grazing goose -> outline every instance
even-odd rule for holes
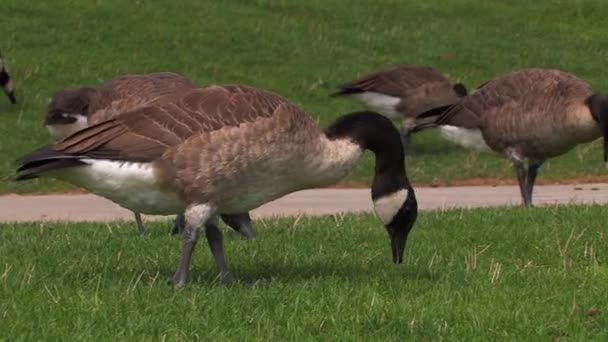
[[[9,99],[12,104],[16,104],[16,98],[14,92],[14,85],[9,74],[4,66],[2,54],[0,52],[0,85],[2,86],[3,90]]]
[[[169,72],[160,72],[142,75],[125,75],[116,77],[106,83],[99,89],[90,87],[70,88],[63,89],[54,94],[47,109],[45,124],[50,133],[56,141],[62,140],[80,130],[128,111],[163,101],[172,95],[183,93],[192,88],[197,87],[194,83],[181,75]],[[255,232],[249,214],[222,215],[223,221],[242,235],[246,239],[255,239]],[[145,232],[140,213],[134,212],[136,224],[140,232]],[[173,230],[174,235],[181,230],[183,223],[183,218],[178,215]]]
[[[595,94],[588,83],[567,72],[557,70],[539,69],[534,68],[516,71],[486,83],[475,92],[443,112],[432,125],[420,125],[416,130],[431,126],[438,126],[472,137],[466,141],[485,145],[497,152],[505,155],[514,163],[524,205],[531,206],[533,188],[539,167],[548,159],[565,153],[579,144],[590,142],[604,135],[604,160],[608,160],[608,96]],[[528,166],[526,171],[525,165],[526,161]]]
[[[245,86],[229,85],[194,89],[163,104],[144,107],[122,114],[78,132],[62,141],[25,155],[19,161],[17,181],[38,177],[53,177],[81,186],[133,211],[151,214],[171,214],[186,212],[181,261],[174,277],[175,287],[185,286],[192,254],[199,237],[199,227],[204,224],[206,237],[222,279],[229,280],[231,276],[224,257],[222,233],[217,226],[218,214],[242,213],[297,190],[327,186],[336,183],[351,171],[366,149],[376,154],[376,164],[371,193],[375,211],[390,235],[393,262],[401,264],[408,234],[416,219],[417,205],[414,191],[406,176],[400,136],[390,120],[376,113],[360,112],[342,116],[323,132],[309,115],[283,97],[273,93]]]
[[[411,131],[419,122],[416,117],[422,113],[427,113],[434,108],[443,107],[456,103],[460,97],[467,95],[467,88],[460,83],[452,84],[449,79],[436,70],[428,66],[416,65],[402,65],[372,73],[340,86],[338,91],[330,96],[346,96],[357,99],[371,109],[381,113],[392,119],[401,118],[404,132],[404,145],[409,145]]]

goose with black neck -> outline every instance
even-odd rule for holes
[[[131,210],[147,214],[175,214],[183,211],[185,215],[182,255],[174,280],[176,288],[186,285],[191,258],[199,237],[199,226],[205,226],[205,235],[221,277],[226,280],[232,277],[224,255],[222,234],[217,225],[218,215],[247,212],[263,204],[295,191],[326,186],[336,183],[352,170],[366,149],[372,151],[377,159],[372,187],[372,198],[375,212],[386,228],[391,242],[392,258],[395,263],[402,262],[408,235],[416,220],[417,208],[415,193],[406,175],[400,135],[389,119],[373,112],[358,112],[342,116],[323,131],[310,116],[288,100],[274,93],[246,86],[232,85],[216,86],[191,90],[165,103],[137,109],[84,129],[60,142],[40,149],[21,158],[17,172],[17,180],[46,176],[56,178],[84,187]]]

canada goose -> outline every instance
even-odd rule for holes
[[[411,136],[411,131],[419,122],[416,117],[422,113],[427,113],[434,108],[443,107],[457,102],[459,98],[467,95],[467,88],[461,83],[452,84],[450,80],[438,71],[428,66],[418,65],[401,65],[372,73],[340,86],[338,91],[330,96],[346,96],[357,99],[371,109],[381,113],[392,119],[402,118],[404,144],[408,146]]]
[[[56,141],[62,140],[78,131],[96,123],[104,121],[122,113],[155,103],[162,102],[171,95],[182,93],[196,86],[193,82],[178,74],[169,72],[159,72],[150,74],[136,75],[124,75],[113,78],[98,89],[90,87],[70,88],[62,89],[54,94],[48,106],[45,120],[45,124],[50,133]],[[255,239],[255,232],[249,214],[222,215],[223,221],[231,227],[242,234],[245,239]],[[140,213],[134,212],[135,222],[141,234],[145,231]],[[173,230],[174,235],[181,230],[183,223],[183,218],[178,215]]]
[[[532,206],[532,192],[538,169],[547,159],[564,154],[578,144],[590,142],[604,135],[604,161],[608,160],[608,97],[594,93],[588,83],[565,71],[532,68],[516,71],[486,83],[475,92],[443,112],[432,125],[420,125],[417,129],[438,125],[456,132],[462,136],[470,136],[469,142],[476,142],[508,157],[514,163],[524,205]],[[527,172],[524,166],[528,163]]]
[[[16,104],[16,98],[14,92],[14,85],[9,74],[6,69],[3,62],[3,57],[0,52],[0,85],[2,86],[3,90],[9,99],[12,104]]]
[[[387,118],[372,112],[359,112],[340,117],[323,132],[309,115],[283,97],[270,92],[245,86],[229,85],[192,89],[168,103],[144,107],[115,117],[78,132],[65,140],[25,155],[18,162],[17,181],[43,176],[60,179],[88,189],[134,211],[150,214],[172,214],[185,212],[185,225],[181,260],[174,278],[175,287],[185,286],[191,257],[199,236],[199,227],[205,224],[205,234],[222,279],[229,280],[231,276],[224,257],[222,233],[217,226],[217,214],[245,212],[289,193],[308,188],[327,186],[337,182],[351,171],[367,148],[376,154],[376,164],[371,193],[375,211],[385,226],[390,237],[393,261],[401,264],[408,234],[416,219],[417,204],[413,188],[406,177],[403,150],[398,132]]]

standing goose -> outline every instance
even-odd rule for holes
[[[579,144],[590,142],[603,135],[604,139],[604,161],[608,160],[608,96],[595,94],[588,83],[565,71],[533,68],[516,71],[486,83],[474,93],[462,99],[459,103],[444,111],[433,124],[473,137],[467,141],[485,145],[493,150],[508,157],[514,164],[524,205],[531,206],[533,188],[538,169],[547,159],[563,154]],[[415,129],[421,129],[432,125],[422,125]],[[528,166],[526,171],[525,165],[526,161]]]
[[[404,143],[407,147],[410,140],[411,130],[421,121],[416,117],[422,113],[429,113],[430,110],[456,103],[460,97],[467,95],[467,88],[460,83],[452,84],[450,80],[438,71],[428,66],[416,65],[402,65],[372,73],[340,86],[338,91],[330,96],[346,96],[357,99],[371,109],[381,113],[392,119],[402,118]]]
[[[2,87],[4,92],[7,96],[12,104],[16,104],[16,98],[14,92],[14,85],[9,74],[6,69],[3,62],[3,57],[0,52],[0,84]]]
[[[106,83],[99,89],[90,87],[70,88],[63,89],[54,94],[47,109],[45,124],[50,133],[56,141],[62,140],[80,130],[128,111],[164,101],[174,95],[178,95],[196,87],[194,83],[179,74],[168,72],[159,72],[142,75],[125,75],[116,77]],[[240,232],[245,239],[255,239],[255,234],[249,213],[222,216],[222,220],[235,230]],[[135,220],[140,233],[144,232],[143,222],[139,213],[134,211]],[[183,225],[183,217],[178,215],[173,230],[174,234],[180,231]]]
[[[413,189],[406,176],[400,135],[389,120],[378,114],[367,112],[360,112],[342,116],[324,131],[306,113],[283,97],[250,87],[231,85],[193,89],[169,102],[145,107],[122,114],[81,131],[56,144],[44,147],[22,157],[17,172],[17,181],[43,176],[60,179],[88,189],[134,211],[150,214],[172,214],[185,212],[185,226],[181,260],[174,278],[175,287],[185,286],[192,254],[199,237],[199,227],[204,224],[206,237],[222,279],[232,278],[224,257],[222,233],[217,226],[217,214],[245,212],[294,191],[325,186],[336,183],[351,171],[367,148],[376,155],[375,174],[371,190],[375,210],[390,236],[393,262],[401,264],[408,234],[416,219],[417,203]]]

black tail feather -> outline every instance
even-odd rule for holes
[[[52,170],[84,164],[80,161],[78,156],[68,155],[54,151],[51,147],[53,145],[48,145],[22,156],[14,162],[17,166],[17,174],[14,180],[24,180],[38,177],[42,173]]]
[[[439,125],[438,122],[442,115],[447,112],[456,105],[455,104],[451,104],[445,106],[437,107],[424,112],[416,116],[416,126],[410,132],[417,132],[426,129],[436,127]]]

